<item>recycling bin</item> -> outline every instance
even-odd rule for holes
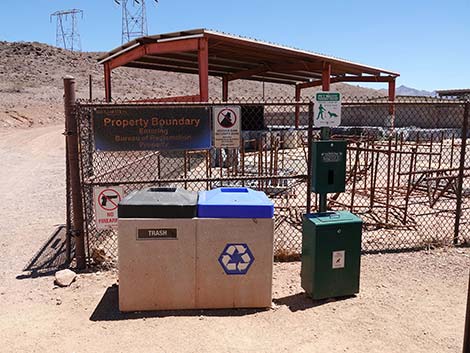
[[[197,280],[196,297],[196,307],[201,308],[263,308],[271,306],[272,298],[273,246],[273,217],[274,209],[272,201],[262,192],[255,191],[248,188],[230,188],[226,187],[199,193],[198,207],[196,257],[196,276]]]
[[[119,272],[119,310],[124,311],[138,311],[168,309],[191,309],[195,307],[195,298],[196,278],[195,274],[196,248],[196,234],[197,193],[175,188],[148,188],[130,194],[119,203],[118,210],[118,250]]]
[[[304,215],[302,235],[301,286],[311,298],[318,299],[352,295],[359,292],[362,225],[362,220],[352,213],[345,211],[337,211]]]

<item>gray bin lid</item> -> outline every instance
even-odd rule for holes
[[[119,202],[118,213],[118,218],[192,218],[197,216],[197,193],[178,188],[158,187],[152,187],[141,190],[134,191]]]

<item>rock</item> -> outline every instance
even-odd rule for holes
[[[75,280],[77,276],[75,272],[69,269],[65,269],[55,273],[55,284],[56,284],[61,287],[68,287]]]

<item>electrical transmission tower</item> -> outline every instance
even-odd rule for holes
[[[148,32],[145,0],[115,0],[113,1],[122,7],[122,43],[128,42],[135,38],[146,36]],[[158,3],[158,0],[153,0],[157,3]]]
[[[81,46],[80,35],[78,29],[78,15],[81,15],[81,18],[83,18],[83,11],[78,9],[74,9],[70,10],[57,11],[50,15],[51,23],[54,16],[56,19],[56,45],[65,49],[73,51],[81,51]]]

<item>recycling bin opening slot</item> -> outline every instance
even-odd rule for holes
[[[221,192],[226,193],[248,193],[248,189],[246,188],[239,188],[241,187],[231,188],[227,187],[225,188],[221,188]]]

